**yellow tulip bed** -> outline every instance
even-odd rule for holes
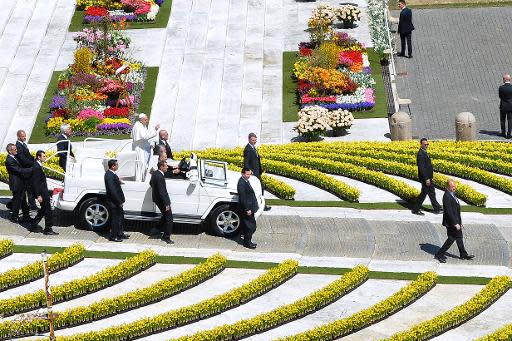
[[[449,329],[456,327],[470,319],[484,310],[504,294],[510,287],[512,283],[509,277],[505,276],[497,276],[490,281],[483,289],[469,300],[453,309],[435,317],[433,319],[419,323],[406,331],[400,332],[387,339],[389,341],[407,341],[426,340],[440,334]]]
[[[4,153],[0,153],[0,182],[8,183],[9,177],[5,165],[5,160],[7,155],[4,151]],[[59,172],[63,172],[63,170],[58,164],[58,157],[54,157],[44,164],[46,166]],[[44,173],[51,178],[62,180],[62,176],[60,174],[44,169]],[[50,151],[46,154],[47,158],[48,158],[55,153]],[[30,153],[35,157],[35,152]]]
[[[100,319],[120,313],[167,298],[198,284],[217,274],[224,269],[227,259],[223,256],[218,254],[209,258],[204,262],[189,270],[183,272],[177,275],[160,281],[148,287],[129,292],[119,296],[105,299],[87,306],[77,307],[58,313],[58,317],[53,321],[56,329],[66,328]],[[27,321],[6,321],[0,324],[0,335],[4,338],[9,338],[34,335],[49,331],[49,322],[45,319],[38,318]]]
[[[0,291],[29,282],[44,276],[43,265],[42,261],[37,261],[17,269],[12,269],[0,274]],[[80,244],[74,244],[63,251],[54,254],[48,257],[48,265],[51,272],[54,273],[60,270],[64,269],[81,261],[84,257],[85,248]]]
[[[322,341],[336,339],[354,332],[380,320],[402,309],[429,291],[437,283],[437,275],[432,272],[427,272],[420,275],[411,283],[386,299],[366,309],[360,311],[350,316],[312,329],[305,332],[284,338],[278,340],[295,341],[311,341],[315,340]]]
[[[128,278],[156,263],[156,255],[151,249],[140,253],[114,266],[109,267],[88,277],[77,279],[51,288],[54,303],[66,301],[79,296],[88,294],[112,285]],[[44,290],[38,290],[38,291],[0,300],[0,316],[8,316],[34,309],[37,309],[46,306],[46,296]],[[9,332],[8,328],[0,327],[0,337]]]
[[[14,244],[12,240],[0,240],[0,258],[6,257],[7,256],[13,253]]]
[[[210,330],[202,331],[192,335],[178,338],[179,341],[210,340],[237,340],[275,327],[311,313],[337,300],[367,280],[369,271],[367,267],[360,265],[354,268],[349,272],[325,287],[316,291],[309,295],[290,304],[275,309],[269,312],[263,313],[249,319],[242,320],[230,325],[223,325]]]
[[[78,340],[82,341],[91,340],[98,340],[105,341],[114,340],[118,341],[123,340],[129,340],[151,334],[170,329],[204,319],[240,305],[261,295],[278,286],[297,273],[298,265],[296,260],[287,260],[275,267],[268,270],[254,280],[228,292],[213,297],[192,305],[180,308],[152,317],[143,318],[134,322],[110,327],[99,331],[95,331],[67,336],[56,337],[58,341]]]
[[[507,341],[512,340],[512,324],[508,324],[492,333],[478,339],[474,341]]]

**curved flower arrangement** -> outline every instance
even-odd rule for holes
[[[60,125],[68,123],[76,136],[92,136],[126,134],[130,133],[134,119],[129,114],[136,111],[140,102],[146,76],[146,70],[142,63],[125,55],[130,44],[130,39],[125,35],[121,28],[107,21],[106,25],[90,28],[86,28],[74,35],[77,47],[73,64],[59,75],[57,91],[49,106],[50,114],[45,122],[47,135],[57,135],[60,131]],[[104,13],[97,8],[96,13]]]

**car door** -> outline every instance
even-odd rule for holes
[[[146,213],[155,213],[155,204],[153,204],[151,187],[149,186],[149,182],[141,182],[129,180],[124,180],[120,179],[123,181],[122,187],[125,198],[124,210],[127,215],[143,215]]]
[[[166,186],[170,197],[173,214],[177,217],[190,218],[197,218],[200,196],[200,184],[198,181],[192,182],[187,179],[183,179],[182,177],[174,177],[172,178],[166,178]]]

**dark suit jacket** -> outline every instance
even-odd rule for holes
[[[432,180],[433,176],[433,167],[430,158],[427,153],[427,152],[420,148],[420,149],[417,154],[417,159],[418,175],[420,182],[424,182],[428,179]]]
[[[402,34],[406,34],[411,32],[415,29],[412,22],[412,10],[407,7],[405,7],[405,8],[401,10],[399,20],[398,28],[398,32]]]
[[[31,183],[33,192],[35,197],[41,196],[43,198],[49,198],[49,194],[46,177],[41,166],[35,161],[32,168]]]
[[[16,159],[9,155],[7,155],[5,162],[6,169],[9,175],[9,187],[12,192],[25,190],[25,183],[26,179],[30,177],[32,170],[31,168],[23,168],[20,162]]]
[[[252,170],[254,176],[260,178],[262,172],[261,161],[259,154],[257,154],[254,148],[248,143],[245,148],[244,151],[244,167],[248,168],[248,169]]]
[[[500,109],[501,111],[508,112],[512,112],[512,84],[509,83],[505,83],[499,87]]]
[[[29,150],[22,142],[18,141],[16,141],[17,153],[17,158],[20,163],[23,167],[28,168],[33,166],[35,160],[33,156],[31,155]]]
[[[255,193],[252,187],[243,177],[240,177],[237,186],[237,190],[239,198],[239,202],[241,207],[244,212],[251,210],[253,214],[259,209],[258,204]]]
[[[57,151],[67,151],[69,144],[70,151],[69,155],[73,157],[74,157],[74,155],[72,151],[72,147],[71,143],[68,139],[68,137],[66,137],[62,134],[60,134],[57,138],[58,141],[64,141],[66,142],[58,143],[57,146]],[[59,163],[61,167],[67,163],[67,153],[60,153],[59,156]]]
[[[442,223],[447,229],[447,231],[450,236],[457,237],[461,236],[461,230],[457,230],[455,227],[456,224],[462,224],[461,217],[460,205],[450,193],[449,191],[445,191],[443,198],[443,219]]]
[[[158,150],[160,146],[164,146],[166,150],[167,158],[169,159],[173,159],[173,156],[172,151],[169,144],[165,140],[161,140],[159,139],[158,143],[155,145],[154,152],[155,155],[158,155]]]
[[[121,182],[118,176],[114,172],[107,170],[104,176],[105,187],[106,187],[107,198],[110,204],[115,207],[120,207],[125,201],[124,193],[121,187]]]
[[[152,197],[154,202],[159,206],[168,206],[171,204],[166,185],[165,179],[161,172],[158,170],[153,172],[150,181],[150,185],[152,188]]]

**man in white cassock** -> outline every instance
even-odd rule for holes
[[[152,149],[149,140],[157,136],[158,130],[160,126],[159,124],[156,125],[154,130],[149,129],[148,124],[148,117],[144,113],[138,114],[138,121],[134,125],[131,132],[132,140],[132,150],[136,152],[135,175],[135,181],[143,181],[150,158]]]

